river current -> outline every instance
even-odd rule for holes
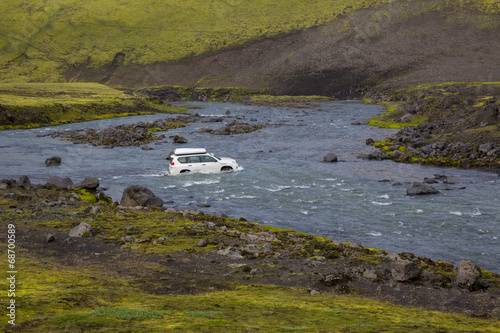
[[[34,183],[44,183],[52,175],[71,178],[75,183],[88,176],[98,177],[107,194],[119,202],[124,189],[129,185],[144,185],[168,203],[164,206],[182,209],[200,209],[207,213],[222,214],[276,227],[296,230],[329,238],[360,243],[365,246],[397,252],[408,252],[455,264],[464,259],[473,260],[484,269],[500,272],[500,177],[488,172],[403,164],[390,161],[372,161],[361,159],[357,155],[373,152],[374,148],[365,144],[366,138],[383,139],[395,130],[351,125],[354,121],[362,122],[382,112],[381,107],[354,101],[339,102],[324,102],[310,108],[294,108],[253,106],[225,103],[190,103],[191,112],[208,118],[216,116],[245,116],[244,122],[274,125],[252,133],[228,136],[221,136],[195,132],[200,126],[223,127],[224,123],[196,123],[190,126],[164,132],[166,136],[182,135],[190,141],[186,144],[173,144],[170,138],[167,143],[149,144],[155,150],[143,150],[139,147],[117,147],[113,149],[74,144],[70,142],[36,135],[57,131],[90,128],[105,128],[122,124],[165,118],[169,115],[136,116],[26,130],[0,131],[0,178],[17,178],[27,174]],[[217,174],[187,174],[167,177],[168,164],[165,158],[171,150],[180,147],[203,147],[218,156],[235,158],[241,167],[237,172]],[[406,190],[414,182],[437,174],[455,178],[456,184],[433,184],[442,194],[413,197],[406,196]],[[45,167],[44,160],[52,156],[61,156],[62,164],[57,167]],[[337,153],[339,163],[323,163],[323,156],[330,152]],[[227,117],[225,123],[235,120]],[[403,185],[394,186],[397,181]]]

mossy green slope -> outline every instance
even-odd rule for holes
[[[0,129],[13,128],[28,128],[108,118],[113,117],[166,112],[176,112],[186,110],[181,108],[173,108],[161,103],[155,103],[148,99],[138,96],[130,95],[118,90],[99,84],[91,83],[0,83]]]
[[[136,64],[143,65],[160,62],[170,62],[245,44],[249,42],[327,23],[355,10],[393,2],[395,0],[318,0],[305,2],[298,0],[263,0],[247,2],[235,0],[203,1],[199,0],[189,1],[171,0],[158,2],[153,0],[123,0],[97,1],[55,0],[51,1],[29,0],[20,3],[15,0],[4,0],[0,14],[0,81],[62,81],[61,73],[75,67],[99,68],[105,66],[118,66],[124,64]],[[461,1],[461,3],[472,3],[477,10],[489,13],[500,13],[499,1],[493,0]]]
[[[173,61],[210,52],[264,38],[328,22],[347,11],[392,1],[390,0],[365,1],[361,0],[335,1],[320,0],[309,2],[298,1],[275,1],[265,0],[246,2],[236,0],[222,1],[189,1],[171,0],[158,2],[151,0],[142,1],[134,0],[89,1],[63,0],[50,1],[30,0],[20,3],[14,0],[7,0],[2,3],[0,34],[0,49],[1,79],[10,81],[19,79],[59,81],[61,70],[76,66],[101,67],[106,65],[137,64]],[[128,55],[124,59],[120,58],[119,53]]]

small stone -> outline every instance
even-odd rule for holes
[[[45,242],[47,243],[55,241],[55,236],[53,234],[49,233],[46,237]]]
[[[204,224],[205,228],[206,226],[207,228],[212,230],[215,229],[215,223],[207,221],[205,221]]]
[[[91,225],[87,223],[83,222],[81,222],[78,226],[74,227],[69,233],[69,236],[72,237],[78,237],[89,236],[93,235],[93,231]]]
[[[202,247],[204,247],[208,245],[208,241],[205,239],[201,240],[197,243],[197,246]]]
[[[122,237],[122,240],[125,242],[132,242],[134,241],[134,237],[130,236],[126,236]]]

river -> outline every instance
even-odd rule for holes
[[[48,132],[89,128],[105,128],[122,124],[161,119],[169,115],[136,116],[26,130],[0,131],[0,178],[16,178],[27,174],[34,183],[44,183],[52,175],[68,177],[77,182],[88,176],[98,177],[107,194],[118,202],[125,187],[134,184],[146,186],[168,203],[164,206],[182,209],[200,209],[207,213],[222,214],[280,228],[291,229],[334,239],[358,242],[365,246],[397,252],[408,252],[456,264],[463,259],[473,260],[484,269],[500,272],[500,178],[495,174],[481,171],[403,164],[390,161],[370,161],[358,158],[359,154],[372,152],[374,148],[365,144],[366,138],[383,139],[395,130],[351,125],[355,121],[364,121],[382,112],[382,107],[355,101],[323,102],[309,108],[297,108],[254,106],[226,103],[190,103],[190,112],[209,117],[226,115],[228,110],[231,117],[243,115],[248,123],[268,123],[273,125],[252,133],[228,136],[221,136],[195,132],[200,126],[222,127],[224,123],[196,123],[190,126],[164,132],[168,137],[179,133],[190,141],[184,145],[169,143],[149,144],[155,150],[143,150],[139,147],[118,147],[112,149],[73,144],[63,140],[35,136]],[[169,151],[179,147],[202,147],[222,157],[234,157],[241,166],[237,172],[218,174],[190,174],[167,177],[168,165],[165,159]],[[406,190],[414,182],[438,174],[456,178],[457,184],[433,184],[442,194],[416,197],[406,196]],[[63,158],[59,167],[45,167],[44,159],[56,155]],[[334,151],[339,157],[339,163],[323,163],[323,156]],[[397,181],[403,185],[394,186]]]

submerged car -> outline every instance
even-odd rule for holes
[[[219,158],[212,154],[207,152],[205,148],[179,148],[174,150],[173,154],[169,156],[170,163],[169,168],[169,175],[176,175],[181,173],[198,172],[225,172],[237,170],[238,166],[237,162],[233,159],[229,158]]]

